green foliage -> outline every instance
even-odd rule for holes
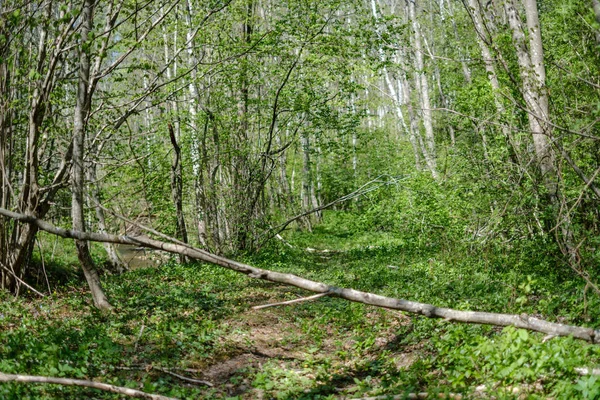
[[[439,352],[435,360],[441,367],[445,378],[455,388],[473,387],[483,383],[485,387],[482,391],[498,390],[507,394],[543,390],[560,398],[582,397],[588,399],[595,398],[598,387],[595,377],[585,377],[580,379],[575,369],[588,364],[590,359],[596,359],[600,354],[597,346],[584,345],[570,338],[559,338],[546,341],[541,339],[541,335],[535,335],[526,331],[509,327],[504,329],[500,335],[486,336],[478,335],[467,338],[463,329],[458,327],[449,329],[445,335],[433,341]]]
[[[167,263],[159,268],[141,269],[104,279],[106,291],[117,310],[110,315],[94,311],[87,295],[76,288],[80,282],[58,289],[51,299],[4,299],[0,320],[0,371],[4,372],[101,379],[106,382],[182,398],[265,397],[283,399],[327,399],[342,395],[353,397],[416,392],[473,394],[485,384],[485,397],[515,398],[521,395],[562,398],[594,398],[599,385],[594,378],[580,377],[575,368],[600,365],[600,351],[597,346],[566,338],[543,339],[543,335],[509,328],[502,331],[488,326],[467,325],[410,316],[332,298],[257,311],[249,306],[293,299],[306,294],[299,290],[250,279],[231,271],[208,265]],[[259,254],[247,255],[245,261],[270,269],[292,273],[343,287],[351,287],[390,296],[462,309],[534,314],[568,323],[582,323],[582,286],[570,276],[558,273],[544,255],[535,252],[540,244],[524,244],[509,251],[452,251],[452,235],[444,245],[433,246],[426,240],[410,240],[409,232],[372,231],[360,228],[354,213],[327,212],[323,225],[316,226],[313,233],[291,232],[286,237],[296,248],[273,244]],[[2,398],[116,398],[108,394],[83,389],[52,386],[7,384],[0,386]],[[149,366],[215,371],[231,364],[231,370],[214,381],[216,388],[192,387]],[[588,295],[589,319],[597,322],[598,300]],[[330,252],[307,252],[306,246]],[[439,207],[434,200],[426,207]]]

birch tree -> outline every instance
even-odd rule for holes
[[[547,90],[545,84],[546,76],[540,26],[538,17],[537,4],[535,0],[522,0],[527,18],[527,29],[529,33],[529,45],[526,41],[525,31],[518,13],[514,0],[509,0],[504,3],[505,10],[512,33],[513,42],[515,46],[522,83],[522,91],[523,99],[526,105],[530,131],[532,135],[536,157],[551,202],[556,203],[558,194],[558,173],[556,167],[556,158],[550,141],[551,133]]]
[[[412,37],[414,49],[414,78],[415,84],[420,100],[420,110],[422,115],[425,134],[425,141],[428,153],[428,157],[426,161],[433,176],[437,179],[437,168],[435,140],[433,126],[433,120],[429,88],[423,57],[424,52],[422,42],[422,35],[420,23],[417,18],[416,5],[413,0],[407,0],[407,6],[408,16],[411,23],[412,31]]]

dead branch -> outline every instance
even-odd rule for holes
[[[138,366],[130,367],[118,366],[113,368],[121,370],[132,370],[145,371],[147,372],[152,370],[156,370],[170,375],[175,377],[179,379],[190,383],[204,385],[210,387],[215,386],[210,382],[203,380],[192,378],[178,374],[172,371],[172,369],[159,367],[151,365],[147,366]]]
[[[500,326],[509,326],[536,331],[557,336],[571,336],[593,343],[600,343],[600,330],[551,322],[530,316],[526,314],[517,315],[474,311],[465,311],[439,307],[429,304],[393,298],[347,288],[341,288],[303,278],[292,274],[282,273],[258,268],[223,257],[215,255],[203,250],[176,244],[163,242],[145,237],[133,237],[63,229],[29,215],[21,214],[0,208],[0,214],[24,223],[29,223],[47,232],[66,238],[91,241],[126,244],[146,247],[186,256],[245,274],[250,277],[293,286],[317,293],[325,293],[348,300],[374,306],[404,311],[425,316],[431,318],[442,318],[449,321],[495,325]]]
[[[4,265],[5,264],[0,263],[0,268],[5,271],[12,275],[20,284],[22,284],[29,289],[41,297],[45,297],[46,296],[25,282],[10,269]]]
[[[289,219],[275,228],[271,228],[263,233],[261,237],[269,233],[265,241],[277,236],[293,222],[307,216],[327,209],[337,204],[363,196],[384,186],[398,183],[397,179],[393,177],[385,175],[381,175],[366,183],[354,191],[335,200],[334,200],[329,203],[312,209],[301,213]],[[388,181],[381,181],[380,179],[387,176],[390,180]]]
[[[288,301],[279,302],[277,303],[273,303],[262,305],[252,307],[252,309],[257,310],[266,308],[271,307],[293,304],[301,302],[313,300],[322,297],[329,295],[329,293],[321,293],[314,295],[300,298]]]
[[[5,374],[0,372],[0,382],[12,382],[35,383],[41,383],[56,384],[70,386],[76,386],[87,387],[137,398],[141,398],[155,400],[177,400],[177,399],[160,395],[152,394],[129,388],[123,387],[97,382],[85,380],[64,378],[60,378],[40,376]]]
[[[436,395],[433,395],[426,392],[421,392],[417,393],[407,393],[399,395],[385,395],[370,397],[358,398],[354,398],[351,400],[387,400],[422,399],[429,399],[433,398],[444,399],[452,399],[459,400],[464,397],[460,394],[454,394],[452,393],[448,394],[440,393]]]

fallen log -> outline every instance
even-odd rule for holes
[[[256,278],[297,287],[316,293],[325,293],[329,295],[360,303],[422,315],[431,318],[442,318],[448,321],[494,325],[499,326],[510,326],[544,333],[556,336],[570,336],[593,343],[600,343],[600,330],[551,322],[524,314],[519,315],[474,311],[465,311],[439,307],[429,304],[393,298],[347,288],[341,288],[314,281],[291,274],[277,272],[255,267],[220,256],[212,254],[204,250],[183,244],[168,243],[141,236],[136,237],[70,230],[57,227],[47,222],[28,215],[21,214],[0,208],[0,215],[25,223],[32,224],[42,230],[64,238],[101,242],[126,244],[146,247],[186,256],[245,274],[252,278]]]
[[[62,378],[39,376],[5,374],[0,371],[0,382],[40,383],[66,385],[67,386],[75,386],[86,387],[132,397],[154,400],[177,400],[177,399],[160,395],[152,394],[129,388],[104,383],[78,379]]]

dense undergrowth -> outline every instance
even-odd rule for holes
[[[60,242],[52,255],[50,244],[42,248],[55,293],[45,299],[0,297],[0,368],[2,372],[92,379],[181,398],[223,398],[334,399],[417,392],[461,393],[467,398],[597,398],[600,394],[600,384],[595,377],[581,377],[574,368],[596,366],[600,361],[600,347],[569,338],[545,338],[540,334],[515,329],[453,323],[384,310],[332,298],[252,311],[251,306],[298,298],[307,294],[301,290],[252,279],[214,266],[195,263],[180,265],[173,261],[158,268],[139,269],[120,275],[108,275],[102,279],[116,311],[107,315],[94,309],[80,276],[69,271],[71,244]],[[432,233],[416,236],[365,226],[369,221],[348,213],[330,212],[312,233],[291,232],[286,236],[294,248],[279,243],[243,260],[257,266],[287,272],[341,286],[462,309],[531,314],[555,321],[598,326],[598,296],[585,292],[582,283],[553,257],[539,251],[540,243],[515,243],[511,251],[481,250],[471,244],[441,239]],[[113,398],[117,396],[87,389],[46,385],[1,384],[1,399],[50,399]],[[214,387],[193,384],[169,375],[165,370],[212,382]]]

